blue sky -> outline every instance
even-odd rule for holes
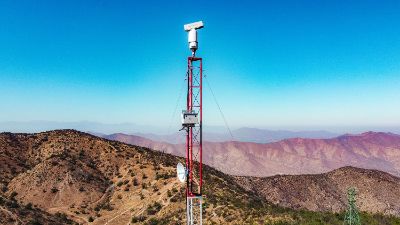
[[[0,121],[20,121],[43,120],[67,122],[76,121],[92,121],[106,123],[130,122],[150,126],[166,126],[179,123],[179,115],[172,116],[186,71],[186,58],[190,53],[187,46],[187,37],[182,24],[199,20],[204,20],[205,28],[198,33],[200,41],[198,55],[204,58],[205,71],[228,121],[230,126],[275,127],[396,126],[400,125],[400,1],[343,1],[277,0],[273,1],[149,1],[0,1],[0,92],[1,100]],[[204,111],[205,124],[222,125],[223,121],[209,92],[205,88]],[[184,107],[184,102],[180,101],[179,110]]]

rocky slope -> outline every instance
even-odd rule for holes
[[[351,167],[344,167],[327,173],[315,175],[289,175],[268,177],[264,178],[250,177],[236,177],[238,183],[247,190],[253,191],[262,196],[268,201],[282,206],[297,209],[305,209],[315,211],[328,211],[339,212],[345,210],[347,205],[347,196],[344,194],[349,187],[355,187],[358,193],[357,200],[357,204],[360,210],[378,213],[390,214],[400,216],[400,178],[391,175],[377,170],[368,170]]]
[[[400,135],[390,133],[369,132],[358,135],[345,135],[329,139],[312,139],[294,138],[266,144],[253,143],[249,142],[204,142],[204,158],[203,162],[226,173],[234,175],[267,176],[279,174],[302,174],[309,173],[314,174],[326,172],[345,166],[352,166],[369,169],[376,169],[400,176]],[[131,144],[139,145],[180,156],[186,151],[184,145],[180,144],[175,145],[163,142],[156,142],[151,140],[130,135],[120,134],[105,136],[109,139],[122,141]],[[241,164],[240,168],[235,165]]]
[[[182,224],[184,220],[185,201],[184,196],[184,187],[175,177],[175,166],[182,158],[144,148],[104,139],[72,130],[60,130],[34,134],[22,134],[0,133],[0,198],[0,214],[6,223],[60,224],[76,223],[83,224]],[[224,174],[206,165],[205,170],[205,213],[205,224],[313,224],[323,220],[327,224],[341,224],[343,215],[338,214],[297,211],[277,206],[267,201],[264,195],[238,182],[237,178]],[[400,223],[400,219],[389,217],[363,214],[363,218],[373,222],[384,221],[379,224],[391,224]],[[389,192],[384,184],[375,188]],[[383,212],[392,213],[387,208],[382,208]],[[391,206],[394,202],[386,202]],[[37,217],[39,221],[31,220]]]

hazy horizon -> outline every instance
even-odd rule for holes
[[[0,132],[39,132],[57,129],[76,129],[85,132],[96,132],[106,134],[118,133],[135,134],[145,134],[168,135],[174,134],[179,131],[180,127],[176,126],[166,127],[168,126],[151,126],[144,124],[127,122],[123,123],[106,123],[91,121],[66,121],[68,122],[58,121],[35,120],[31,121],[0,121]],[[334,134],[340,135],[348,133],[351,134],[357,134],[370,131],[379,132],[390,132],[400,134],[400,125],[395,126],[313,126],[306,127],[292,126],[234,126],[229,128],[232,130],[237,130],[243,128],[248,128],[273,131],[281,131],[302,132],[313,131],[328,132]],[[203,130],[208,133],[213,133],[228,134],[229,133],[226,126],[222,125],[206,125]]]

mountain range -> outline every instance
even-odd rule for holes
[[[271,142],[278,141],[289,138],[330,138],[338,136],[338,134],[326,131],[321,130],[311,131],[300,131],[278,130],[273,130],[253,128],[244,127],[238,129],[232,130],[232,133],[226,132],[204,132],[204,137],[202,138],[206,141],[213,142],[237,141],[244,142],[267,143]],[[151,133],[132,133],[134,135],[150,139],[154,141],[167,142],[167,143],[176,144],[183,143],[186,141],[184,132],[178,132],[168,135],[162,135]]]
[[[58,130],[34,134],[0,133],[0,224],[7,224],[142,224],[183,224],[185,219],[184,212],[185,208],[184,187],[176,178],[175,164],[185,159],[146,148],[109,140],[73,130]],[[400,224],[400,218],[380,214],[399,216],[399,200],[398,196],[400,188],[399,178],[380,171],[360,169],[351,167],[341,168],[326,174],[287,176],[277,176],[261,178],[256,177],[230,176],[208,166],[204,167],[205,224],[320,224],[320,220],[327,224],[342,224],[346,202],[346,188],[353,186],[357,188],[359,196],[357,202],[362,210],[366,211],[361,214],[363,220],[369,224]]]
[[[175,165],[185,160],[179,157],[146,148],[109,140],[73,130],[58,130],[34,134],[0,133],[0,224],[177,224],[183,224],[185,219],[184,212],[185,208],[184,185],[176,179]],[[361,216],[365,224],[400,224],[400,219],[392,216],[399,216],[398,191],[400,187],[399,178],[380,171],[360,169],[350,167],[342,168],[326,174],[291,176],[277,176],[264,178],[231,176],[205,165],[204,172],[204,224],[322,224],[342,224],[346,205],[346,187],[355,186],[360,197],[357,202],[362,210]]]
[[[375,132],[367,132],[357,135],[344,135],[337,137],[326,139],[315,139],[297,138],[285,139],[280,141],[269,143],[239,142],[235,141],[221,142],[203,142],[204,147],[203,162],[226,173],[233,175],[260,176],[270,176],[280,174],[311,174],[322,173],[346,166],[353,166],[361,168],[381,170],[397,176],[400,176],[400,135],[391,133]],[[172,144],[165,142],[160,142],[137,136],[118,133],[118,134],[107,135],[101,136],[111,140],[116,140],[135,145],[146,147],[179,156],[184,156],[185,152],[185,148],[184,144]]]
[[[58,129],[73,129],[98,135],[98,136],[120,132],[127,134],[131,134],[151,139],[155,141],[160,141],[174,144],[183,143],[185,139],[181,131],[170,134],[160,134],[165,132],[169,133],[170,129],[159,127],[128,123],[108,124],[88,121],[72,122],[37,121],[15,122],[9,121],[11,122],[0,122],[0,132],[6,131],[32,133]],[[211,127],[205,126],[204,140],[217,142],[234,140],[248,142],[267,143],[273,141],[278,141],[287,138],[299,137],[302,138],[327,138],[337,136],[339,135],[337,134],[322,130],[308,131],[273,130],[253,128],[241,128],[232,130],[233,138],[224,127],[214,126]]]

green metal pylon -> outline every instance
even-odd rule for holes
[[[346,212],[344,221],[344,225],[361,225],[359,214],[359,212],[356,205],[356,191],[354,187],[350,187],[352,188],[349,188],[347,193],[348,195],[348,207]]]

